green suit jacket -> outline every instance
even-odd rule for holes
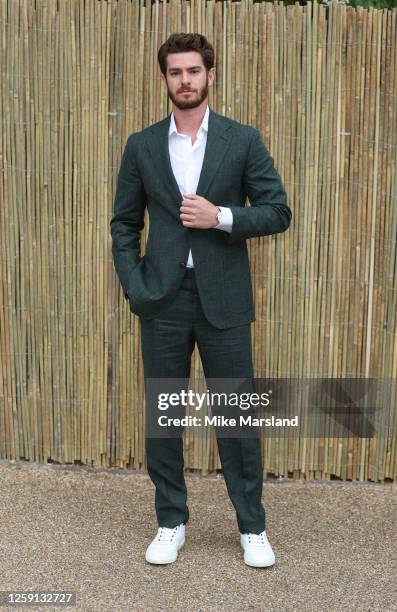
[[[180,206],[183,198],[172,171],[168,145],[168,136],[171,114],[164,119],[128,137],[122,157],[117,183],[113,215],[110,224],[114,265],[132,312],[146,319],[151,319],[159,315],[171,303],[177,292],[185,272],[189,249],[192,250],[197,285],[204,314],[212,325],[218,328],[232,327],[255,321],[255,314],[247,244],[248,238],[284,232],[289,226],[292,214],[287,204],[287,196],[280,177],[258,129],[242,124],[216,113],[210,107],[206,148],[200,177],[196,192],[216,205],[230,207],[233,215],[232,233],[216,229],[196,229],[184,227],[180,219]],[[145,254],[141,256],[140,235],[144,225],[144,213],[147,206],[149,217],[149,227]],[[247,195],[251,206],[245,207]]]

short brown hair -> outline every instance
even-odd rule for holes
[[[167,56],[171,53],[178,53],[190,51],[197,51],[202,57],[202,59],[207,71],[214,66],[214,50],[212,46],[204,35],[197,33],[175,33],[170,35],[168,39],[162,44],[158,51],[158,60],[161,72],[166,76],[167,70]]]

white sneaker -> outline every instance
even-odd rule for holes
[[[145,557],[147,562],[154,564],[166,564],[174,562],[177,558],[179,549],[185,544],[185,525],[183,523],[173,528],[159,527],[156,537],[147,548]]]
[[[258,534],[251,533],[243,534],[240,533],[240,541],[241,545],[244,550],[244,560],[247,565],[254,567],[267,567],[273,565],[275,562],[275,556],[271,546],[267,538],[266,532],[265,530]]]

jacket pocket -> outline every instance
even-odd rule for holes
[[[226,311],[239,312],[243,312],[253,308],[253,296],[250,272],[248,261],[244,259],[240,259],[235,262],[231,259],[223,259],[223,292],[224,306]]]

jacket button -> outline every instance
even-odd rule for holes
[[[186,263],[182,262],[179,262],[179,266],[182,268],[185,268],[186,267]]]

